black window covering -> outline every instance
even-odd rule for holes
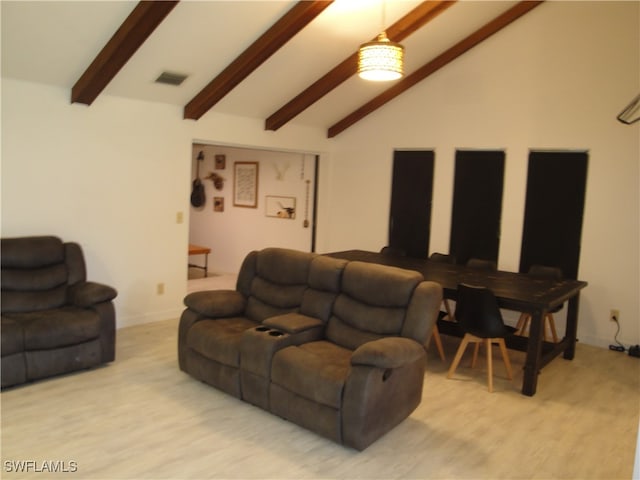
[[[529,155],[526,199],[519,271],[525,272],[534,264],[560,267],[565,278],[576,279],[578,275],[588,162],[588,153],[571,151],[531,151]]]
[[[505,155],[504,151],[458,150],[456,154],[454,189],[450,241],[450,253],[455,255],[457,263],[464,264],[471,258],[479,258],[498,262],[503,189]]]
[[[434,152],[430,150],[396,150],[394,154],[388,242],[389,246],[404,252],[409,256],[417,258],[426,258],[429,248],[431,219],[434,161]]]

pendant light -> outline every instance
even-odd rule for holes
[[[376,81],[386,81],[395,80],[401,78],[404,72],[404,47],[398,43],[390,41],[387,36],[385,31],[381,32],[375,41],[368,42],[361,45],[358,52],[358,75],[365,80]],[[385,5],[383,0],[382,5],[382,27],[384,30]]]

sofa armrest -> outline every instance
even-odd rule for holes
[[[117,295],[117,291],[112,287],[102,284],[94,282],[77,282],[69,287],[68,294],[69,303],[81,307],[88,307],[100,303],[113,300]]]
[[[351,358],[351,365],[364,365],[377,367],[385,369],[393,368],[397,368],[417,360],[425,354],[424,347],[414,340],[401,337],[388,337],[364,343],[354,351]]]
[[[289,313],[287,314],[274,316],[263,321],[263,324],[271,328],[273,328],[289,334],[294,334],[310,330],[319,327],[323,327],[324,323],[320,319],[297,313]]]
[[[184,298],[184,304],[190,309],[204,316],[212,318],[221,318],[241,315],[245,312],[246,301],[245,297],[237,291],[233,290],[212,290],[206,291],[193,292]]]

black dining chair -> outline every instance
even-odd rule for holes
[[[393,247],[388,245],[381,248],[380,253],[384,254],[385,255],[397,256],[406,257],[407,255],[406,251],[405,250],[398,247]]]
[[[562,280],[562,272],[560,268],[540,265],[532,265],[527,274],[534,278]],[[544,340],[548,342],[547,326],[551,334],[551,337],[554,343],[558,343],[558,338],[553,315],[563,308],[563,303],[555,308],[547,312],[545,316],[543,327]],[[516,325],[517,335],[526,336],[527,331],[530,327],[531,317],[530,313],[522,312]]]
[[[446,378],[452,377],[469,343],[475,343],[475,347],[471,367],[475,366],[479,347],[481,343],[485,346],[487,358],[487,368],[488,388],[489,392],[493,392],[493,377],[492,344],[497,343],[501,352],[509,381],[513,378],[512,370],[504,339],[516,331],[514,327],[505,325],[494,293],[489,288],[460,284],[457,289],[456,318],[464,333],[463,338],[448,373]]]
[[[445,254],[437,252],[433,252],[429,257],[429,261],[440,263],[452,264],[456,264],[456,257],[453,255]],[[443,298],[443,303],[445,310],[439,312],[438,320],[442,320],[445,319],[451,321],[456,321],[454,316],[448,299]]]
[[[497,271],[497,265],[495,261],[475,258],[472,258],[467,261],[466,266],[470,268],[481,270],[490,271]]]

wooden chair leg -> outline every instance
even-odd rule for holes
[[[487,358],[487,371],[488,391],[491,392],[493,391],[493,374],[492,351],[492,339],[484,339],[485,346]]]
[[[502,338],[497,339],[497,340],[503,359],[507,373],[508,380],[512,380],[513,378],[512,368],[511,365],[507,350],[505,340]]]
[[[522,312],[520,316],[516,325],[516,334],[522,336],[526,336],[526,330],[529,324],[530,317],[531,316],[527,313]]]
[[[475,368],[476,362],[477,362],[477,358],[480,346],[481,340],[478,339],[475,344],[474,347],[474,351],[471,364],[471,368]]]
[[[554,343],[558,343],[558,338],[555,326],[554,316],[550,313],[549,312],[546,316],[552,336],[553,341]]]
[[[431,338],[430,339],[429,344],[431,341],[431,339],[433,339],[435,343],[440,357],[443,362],[446,361],[442,343],[441,339],[437,325],[434,325]]]
[[[468,334],[465,334],[457,351],[453,361],[447,374],[447,378],[451,378],[455,372],[458,365],[466,348],[472,337]]]
[[[446,318],[450,321],[455,321],[455,319],[452,313],[450,305],[448,301],[448,299],[443,299],[444,307],[445,305],[445,310],[447,314]]]

